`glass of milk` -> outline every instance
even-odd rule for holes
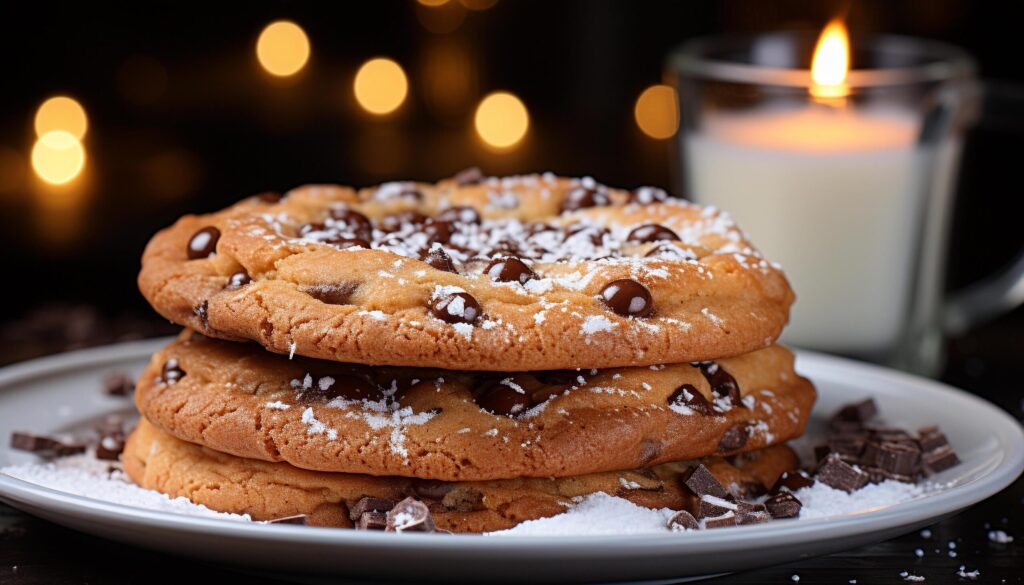
[[[926,374],[937,373],[945,330],[965,326],[1020,297],[1024,286],[1024,260],[1009,273],[956,299],[943,299],[944,268],[949,217],[963,134],[976,117],[978,94],[973,61],[958,48],[922,40],[886,36],[849,40],[841,24],[832,23],[820,34],[779,33],[752,37],[722,37],[693,40],[669,56],[668,72],[678,91],[680,111],[681,190],[689,199],[729,210],[768,258],[781,263],[798,297],[783,341],[797,346],[858,357]]]

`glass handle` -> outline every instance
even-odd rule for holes
[[[944,328],[948,334],[958,335],[981,323],[1008,312],[1024,303],[1024,251],[1022,251],[1010,266],[997,274],[953,293],[945,308],[944,319]]]

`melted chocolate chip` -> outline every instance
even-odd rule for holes
[[[429,250],[422,252],[421,259],[435,269],[458,274],[453,261],[441,246],[433,246]]]
[[[207,226],[197,231],[190,239],[187,246],[187,254],[189,259],[199,259],[206,258],[214,254],[216,250],[216,246],[221,234],[218,228],[211,226]]]
[[[169,358],[162,367],[161,380],[168,385],[175,385],[180,379],[186,375],[185,371],[179,367],[178,359],[174,358]]]
[[[372,224],[366,216],[353,210],[346,208],[335,208],[330,210],[330,217],[342,225],[336,226],[344,231],[352,233],[357,237],[366,240],[372,240]]]
[[[668,398],[668,405],[673,406],[685,407],[695,412],[705,415],[709,415],[713,414],[711,405],[705,397],[691,384],[683,384],[676,389]]]
[[[478,225],[482,222],[481,217],[477,210],[468,206],[454,206],[441,211],[436,217],[436,221],[461,224],[469,224]]]
[[[571,211],[598,206],[605,206],[610,204],[610,199],[606,191],[582,187],[577,187],[570,190],[566,195],[561,206],[561,212]]]
[[[710,386],[713,393],[719,397],[727,397],[734,406],[744,406],[741,399],[740,389],[738,384],[734,377],[727,372],[716,362],[710,361],[693,364],[698,367]]]
[[[241,269],[240,271],[233,274],[228,278],[228,282],[225,288],[232,289],[236,289],[246,285],[253,281],[252,279],[245,269]]]
[[[642,243],[658,241],[675,241],[679,240],[677,234],[668,228],[658,224],[646,224],[632,230],[627,237],[627,241]]]
[[[648,289],[641,284],[631,279],[619,279],[607,284],[600,293],[601,300],[613,311],[619,315],[633,317],[647,317],[653,313],[653,299]]]
[[[507,416],[514,416],[520,414],[530,408],[532,400],[524,393],[499,380],[495,380],[484,386],[474,398],[477,405],[493,414]]]
[[[430,243],[446,243],[450,240],[454,230],[451,223],[445,221],[435,220],[430,220],[422,227],[422,232],[426,234]]]
[[[307,294],[325,303],[330,304],[341,305],[348,304],[351,297],[358,288],[358,283],[352,282],[343,282],[331,284],[303,285],[299,287],[300,292]]]
[[[481,307],[473,296],[465,292],[455,292],[440,296],[432,301],[429,306],[430,313],[437,318],[450,324],[465,323],[474,323],[482,313]]]
[[[413,211],[405,211],[399,213],[388,215],[381,218],[378,223],[379,229],[386,232],[394,232],[400,230],[404,225],[409,224],[416,226],[421,226],[429,220],[427,216],[421,213]]]
[[[517,282],[523,285],[530,280],[538,277],[524,262],[515,257],[507,257],[494,260],[487,266],[484,272],[494,281],[499,282]]]
[[[454,175],[453,179],[458,186],[466,186],[479,183],[484,179],[484,175],[479,167],[470,167],[459,172]]]

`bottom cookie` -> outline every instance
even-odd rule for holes
[[[137,485],[176,497],[184,497],[215,510],[249,515],[256,520],[270,520],[306,514],[306,524],[336,527],[355,527],[352,512],[358,513],[357,503],[367,497],[397,502],[411,496],[427,504],[437,528],[454,532],[487,532],[510,528],[524,521],[561,514],[577,498],[599,492],[622,497],[644,507],[694,510],[696,501],[682,483],[682,476],[697,463],[703,463],[719,481],[738,497],[749,497],[767,491],[783,472],[797,468],[797,457],[788,446],[779,445],[732,458],[713,457],[695,461],[662,464],[648,469],[596,473],[565,478],[531,478],[470,482],[443,482],[410,478],[309,471],[286,464],[252,460],[229,455],[177,439],[142,419],[128,440],[123,456],[124,470]]]

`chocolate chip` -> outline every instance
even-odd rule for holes
[[[740,389],[738,383],[733,376],[726,371],[721,365],[713,361],[707,361],[694,364],[701,372],[709,384],[714,395],[721,398],[727,398],[733,406],[743,406]]]
[[[409,497],[397,503],[386,515],[386,530],[390,532],[420,531],[433,533],[436,529],[428,507],[423,503],[413,498]]]
[[[382,397],[382,393],[378,386],[372,381],[357,375],[339,374],[316,377],[311,374],[306,374],[312,381],[311,387],[303,390],[302,397],[303,401],[328,401],[338,398],[351,401],[368,400],[378,400]]]
[[[701,519],[718,517],[730,512],[736,512],[738,508],[737,504],[724,499],[709,495],[705,495],[700,497],[697,517]]]
[[[245,269],[241,269],[240,271],[236,272],[229,277],[226,288],[231,289],[235,289],[240,288],[252,282],[252,279]]]
[[[12,449],[30,452],[43,457],[60,457],[84,453],[86,449],[85,445],[76,443],[70,443],[54,437],[23,432],[12,432],[9,446]]]
[[[385,530],[387,527],[387,515],[383,512],[369,511],[371,512],[366,512],[359,516],[355,523],[356,529],[363,530]]]
[[[436,216],[437,221],[443,222],[451,224],[478,225],[482,222],[481,217],[478,211],[472,207],[466,206],[454,206],[445,209]]]
[[[771,489],[772,494],[785,490],[794,492],[806,487],[810,487],[814,485],[815,481],[802,472],[792,471],[794,472],[785,472],[781,474]]]
[[[632,230],[627,236],[627,240],[631,242],[642,243],[661,241],[676,241],[680,239],[675,232],[668,228],[658,224],[646,224]]]
[[[395,502],[387,499],[366,496],[359,499],[353,506],[349,507],[349,516],[352,521],[357,521],[364,514],[368,512],[386,512],[390,510],[395,506]]]
[[[273,519],[266,522],[270,524],[303,525],[307,525],[307,515],[303,514],[299,514]]]
[[[929,475],[943,471],[959,464],[960,460],[956,454],[950,447],[946,446],[924,453],[922,458],[924,469]]]
[[[763,523],[771,520],[772,518],[764,504],[756,504],[741,501],[737,503],[736,520],[736,525],[745,525]]]
[[[668,200],[670,198],[668,194],[665,190],[655,187],[640,187],[629,193],[628,203],[649,204]]]
[[[508,384],[512,381],[508,378],[500,380],[494,380],[482,386],[478,391],[474,399],[477,405],[493,414],[507,416],[514,416],[522,413],[531,407],[531,401],[525,392],[520,390],[518,386],[514,387]]]
[[[482,310],[475,298],[466,292],[453,292],[447,294],[443,294],[431,301],[429,308],[432,315],[441,320],[451,324],[465,323],[472,324],[481,316]]]
[[[175,385],[186,373],[179,365],[177,358],[170,358],[165,363],[162,368],[160,379],[162,382],[168,385]]]
[[[211,226],[207,226],[197,231],[190,239],[187,246],[187,255],[189,259],[199,259],[206,258],[214,254],[221,234],[218,228]]]
[[[868,480],[867,474],[857,467],[853,466],[846,462],[835,452],[827,456],[824,461],[820,463],[816,476],[817,480],[831,487],[848,492],[852,492],[864,486]]]
[[[484,175],[479,167],[470,167],[459,172],[454,175],[453,179],[456,184],[460,186],[466,186],[479,183],[484,179]]]
[[[399,213],[388,215],[381,218],[378,223],[378,227],[383,231],[388,232],[395,232],[407,225],[420,226],[426,223],[429,219],[426,215],[413,211],[405,211]]]
[[[606,191],[582,187],[577,187],[572,189],[566,194],[561,206],[561,212],[571,211],[598,206],[605,206],[610,204],[610,199]]]
[[[422,227],[422,231],[427,237],[429,243],[447,243],[450,239],[455,230],[449,222],[438,220],[430,220]]]
[[[713,414],[711,405],[695,386],[688,384],[682,384],[668,397],[668,405],[673,406],[685,407],[695,412],[705,415],[709,415]]]
[[[123,421],[118,417],[108,417],[103,421],[97,425],[96,429],[99,436],[95,451],[96,459],[117,461],[124,450],[126,438],[123,426]]]
[[[938,427],[933,426],[920,429],[918,432],[918,442],[923,452],[932,451],[948,445],[948,441],[945,435],[939,431]]]
[[[698,522],[690,512],[683,510],[675,513],[667,522],[667,527],[674,532],[693,530],[699,530],[700,526]]]
[[[610,309],[619,315],[633,317],[647,317],[653,313],[653,300],[650,291],[637,281],[630,279],[618,279],[606,285],[600,292],[600,298]]]
[[[728,492],[713,474],[703,464],[699,464],[691,467],[681,476],[680,480],[693,494],[699,497],[710,495],[715,497],[724,499],[728,496]]]
[[[110,396],[129,396],[135,391],[135,383],[133,378],[124,372],[112,372],[103,378],[103,393]]]
[[[790,492],[786,491],[782,491],[768,498],[764,503],[765,508],[773,519],[790,518],[798,516],[802,507],[802,502],[798,499]]]
[[[311,285],[299,285],[298,290],[318,300],[327,304],[343,305],[348,304],[351,297],[359,287],[358,283],[352,282],[342,282],[340,283],[319,284]]]
[[[889,473],[904,476],[915,476],[921,468],[921,451],[917,444],[894,441],[882,441],[872,440],[866,445],[861,457],[862,462],[866,465],[877,467]]]
[[[744,447],[749,439],[751,432],[751,428],[750,423],[745,422],[736,425],[727,430],[722,436],[718,444],[718,451],[725,453],[735,451]]]
[[[512,256],[493,260],[485,269],[484,273],[488,275],[493,281],[500,282],[517,282],[520,284],[524,284],[530,280],[538,278],[537,276],[523,261],[518,258]]]
[[[351,209],[345,208],[335,208],[330,210],[329,215],[336,222],[333,227],[337,228],[354,235],[358,238],[365,240],[371,240],[373,233],[372,222],[364,215]]]
[[[435,269],[457,274],[458,272],[451,258],[440,245],[435,245],[421,254],[421,259]]]

